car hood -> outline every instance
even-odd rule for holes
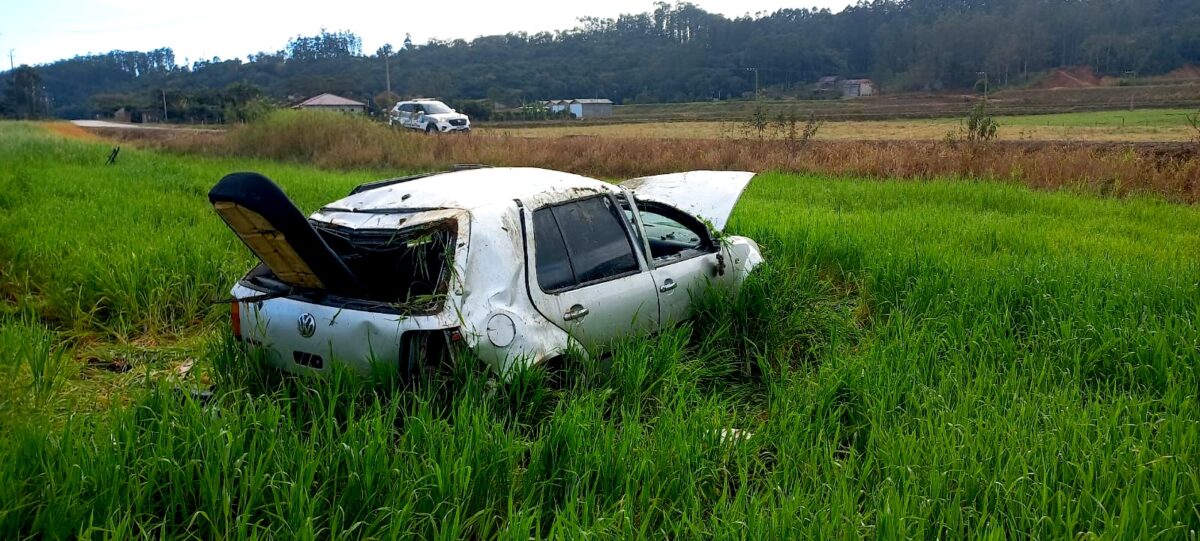
[[[725,171],[692,171],[637,178],[624,181],[619,185],[632,191],[637,198],[668,204],[689,212],[701,218],[709,221],[717,231],[723,230],[741,194],[755,174],[751,172]]]
[[[452,113],[430,114],[423,115],[427,118],[432,118],[438,121],[447,121],[455,119],[467,119],[467,116],[461,113],[454,112]]]

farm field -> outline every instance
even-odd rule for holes
[[[1010,116],[1105,111],[1128,111],[1130,107],[1154,109],[1193,108],[1200,102],[1200,81],[1182,80],[1126,86],[1107,86],[1084,88],[1037,88],[1000,90],[990,94],[989,105],[996,114]],[[804,100],[781,98],[764,98],[760,102],[770,118],[793,109],[800,117],[814,114],[832,120],[878,120],[964,117],[980,99],[982,93],[904,93],[886,94],[856,99]],[[705,121],[740,121],[750,116],[756,104],[752,99],[675,103],[629,104],[614,107],[614,121],[676,120]]]
[[[738,205],[728,231],[759,240],[769,262],[736,299],[706,298],[692,323],[623,343],[604,361],[573,360],[560,375],[530,369],[499,381],[469,362],[407,386],[373,385],[335,373],[324,379],[294,378],[256,369],[254,359],[225,339],[226,306],[218,303],[252,258],[211,211],[204,194],[228,171],[257,170],[273,178],[307,212],[360,183],[407,169],[337,171],[245,157],[208,157],[127,147],[113,166],[102,165],[111,146],[22,122],[0,126],[0,538],[61,537],[496,538],[913,538],[1018,537],[1191,538],[1200,526],[1200,209],[1148,195],[1104,199],[1068,189],[1038,192],[1020,184],[960,179],[870,180],[849,176],[767,173],[758,176]]]
[[[1197,109],[1140,109],[1133,111],[1113,111],[1007,116],[997,117],[1000,140],[1015,141],[1159,142],[1190,141],[1199,135],[1186,121],[1188,115],[1197,113]],[[611,124],[561,123],[546,126],[526,125],[522,127],[484,126],[477,129],[480,133],[535,137],[590,136],[605,137],[689,138],[706,139],[757,137],[747,127],[745,121],[721,121],[633,122]],[[833,120],[822,124],[816,137],[821,140],[847,141],[856,140],[941,140],[961,126],[961,118],[927,118],[902,120]],[[766,137],[779,138],[781,130],[771,125],[765,132]],[[798,125],[802,129],[806,118],[801,118]]]

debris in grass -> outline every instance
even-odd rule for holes
[[[210,386],[206,389],[186,389],[182,387],[175,387],[174,392],[177,397],[181,400],[188,398],[196,402],[201,406],[207,406],[214,396],[214,392],[215,386]]]
[[[194,359],[188,357],[183,363],[176,367],[176,372],[180,378],[185,378],[190,372],[194,365]]]
[[[730,443],[747,440],[753,437],[753,433],[748,431],[732,428],[724,428],[717,431],[721,443]]]
[[[109,359],[104,359],[94,356],[87,358],[86,365],[106,370],[116,373],[125,373],[132,369],[132,364],[125,359],[120,357]]]

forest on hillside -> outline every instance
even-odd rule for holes
[[[476,99],[512,105],[549,98],[606,97],[623,104],[725,99],[754,92],[755,83],[778,92],[798,92],[821,76],[870,77],[888,92],[973,88],[985,72],[993,87],[1023,85],[1039,73],[1060,66],[1088,65],[1104,76],[1155,75],[1200,62],[1200,0],[863,0],[842,11],[790,9],[730,19],[691,3],[654,3],[649,11],[610,19],[583,17],[575,28],[551,33],[516,33],[414,45],[403,35],[375,51],[363,51],[360,38],[349,31],[323,31],[315,36],[297,36],[278,51],[253,53],[242,59],[210,59],[181,64],[169,47],[145,52],[118,51],[72,58],[4,73],[0,112],[8,116],[88,117],[122,108],[133,110],[167,107],[168,117],[189,122],[235,121],[251,115],[261,106],[329,92],[374,103],[384,103],[388,72],[394,94],[436,96],[450,100]]]

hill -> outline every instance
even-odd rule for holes
[[[165,106],[168,118],[193,122],[237,121],[248,88],[275,102],[328,91],[370,102],[387,87],[385,71],[392,73],[392,87],[401,95],[431,95],[449,99],[480,99],[512,105],[525,101],[569,97],[607,97],[624,104],[721,100],[755,94],[756,87],[801,96],[821,76],[871,77],[888,93],[953,89],[1014,88],[1034,84],[1042,73],[1064,66],[1091,66],[1097,77],[1150,76],[1185,73],[1188,65],[1200,64],[1200,0],[1046,2],[1042,0],[878,0],[858,4],[835,14],[827,10],[790,9],[730,19],[689,3],[656,3],[650,11],[606,19],[583,17],[578,27],[551,33],[517,33],[385,48],[363,54],[359,37],[347,31],[297,37],[277,51],[250,54],[244,59],[211,59],[180,65],[170,48],[77,57],[34,68],[38,79],[10,92],[1,106],[11,115],[47,113],[75,118],[110,113],[120,107],[156,114]],[[1068,87],[1092,81],[1070,71]],[[8,73],[5,85],[17,79]]]

